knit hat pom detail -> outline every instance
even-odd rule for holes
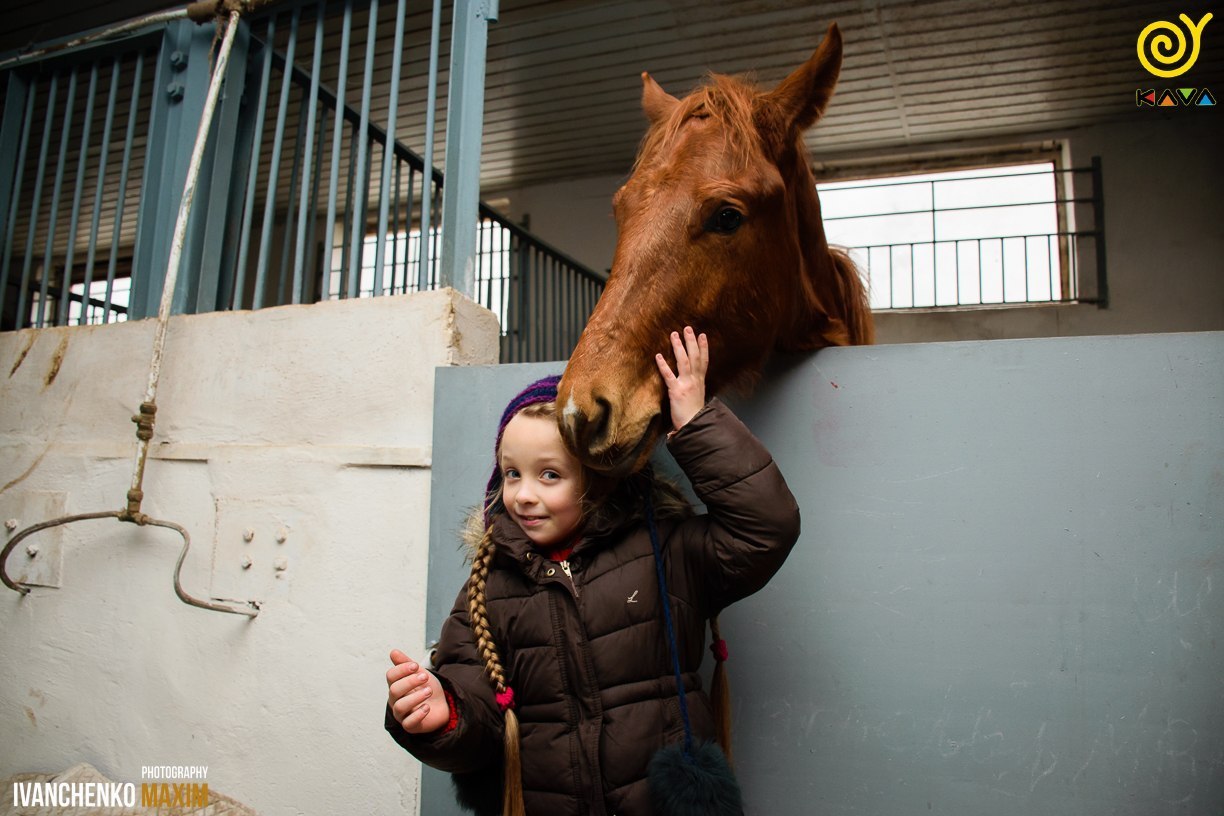
[[[514,707],[514,693],[511,687],[507,686],[504,691],[497,692],[495,696],[497,704],[501,712],[504,713],[509,709]]]

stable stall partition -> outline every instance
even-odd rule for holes
[[[1224,615],[1224,333],[1197,333],[839,348],[776,361],[752,395],[728,399],[774,454],[803,508],[803,535],[784,568],[763,591],[724,612],[721,628],[730,648],[736,765],[749,813],[794,816],[810,814],[1106,814],[1218,816],[1224,803]],[[466,574],[457,534],[467,509],[479,501],[491,465],[494,430],[501,407],[530,379],[563,369],[556,363],[439,370],[436,382],[428,631],[434,637]],[[426,770],[421,812],[458,813],[446,775]]]

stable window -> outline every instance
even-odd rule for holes
[[[441,229],[433,226],[426,247],[421,247],[421,232],[419,228],[387,234],[384,243],[384,252],[381,275],[377,269],[377,234],[367,234],[364,239],[360,259],[360,276],[355,295],[361,297],[382,296],[430,290],[437,287],[438,262],[441,250]],[[483,218],[477,224],[476,254],[473,260],[475,276],[473,298],[491,310],[497,317],[504,333],[507,325],[507,288],[510,276],[511,231],[494,220]],[[345,285],[343,245],[334,246],[328,294],[332,298],[341,297]]]
[[[1057,157],[1048,152],[1030,159],[990,165],[980,158],[971,166],[949,167],[931,172],[916,171],[827,181],[817,184],[828,242],[847,248],[867,282],[873,310],[895,310],[1083,302],[1104,303],[1104,272],[1099,213],[1100,163],[1084,168],[1063,168]]]

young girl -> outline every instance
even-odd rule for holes
[[[555,419],[556,376],[533,383],[505,408],[495,445],[495,460],[469,578],[443,628],[432,672],[399,650],[392,650],[386,727],[396,742],[426,764],[454,774],[461,801],[482,812],[479,791],[464,791],[475,780],[494,780],[493,812],[547,816],[640,816],[661,811],[659,785],[648,784],[648,765],[664,746],[713,740],[717,734],[715,711],[698,675],[707,621],[726,606],[760,589],[783,563],[799,534],[799,509],[769,453],[720,400],[705,401],[708,340],[686,326],[683,337],[672,332],[675,372],[660,353],[655,359],[667,389],[673,427],[667,445],[709,513],[696,517],[675,489],[643,472],[611,484],[584,470],[564,446]],[[725,658],[725,649],[716,636],[715,657]],[[665,584],[669,606],[661,604],[660,583]]]

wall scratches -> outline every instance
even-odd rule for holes
[[[27,355],[32,348],[38,336],[38,332],[30,332],[28,336],[28,341],[18,354],[17,358],[11,368],[8,376],[11,378],[20,367],[24,361]]]
[[[52,385],[58,375],[69,344],[69,335],[65,332],[52,358],[51,366],[45,378],[44,385],[44,390]]]
[[[25,480],[40,464],[52,447],[52,443],[48,442],[44,448],[26,470],[0,488],[0,494],[2,494],[17,484]]]

